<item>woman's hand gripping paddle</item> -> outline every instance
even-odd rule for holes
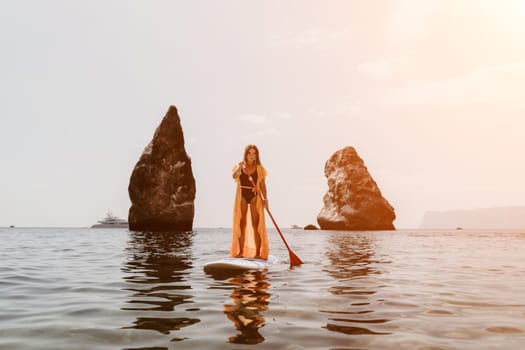
[[[283,234],[282,233],[268,207],[266,204],[265,208],[273,223],[279,234],[287,249],[289,253],[290,263],[291,266],[295,266],[303,264],[303,263],[299,257],[292,251],[285,239]],[[263,202],[266,200],[263,196],[261,192],[262,191],[258,191],[252,177],[250,175],[249,179],[257,193],[259,194]]]

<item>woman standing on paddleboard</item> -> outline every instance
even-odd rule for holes
[[[244,155],[244,160],[233,167],[232,175],[237,184],[236,194],[234,204],[232,234],[232,243],[229,256],[238,257],[268,259],[268,249],[269,251],[267,233],[264,217],[264,209],[268,204],[266,200],[263,201],[258,193],[259,190],[266,199],[266,190],[265,179],[267,172],[260,162],[259,151],[255,145],[249,145],[245,148]]]

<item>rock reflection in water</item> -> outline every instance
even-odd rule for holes
[[[330,249],[326,252],[326,256],[330,259],[331,265],[325,267],[325,271],[337,279],[350,279],[358,277],[366,276],[370,274],[379,274],[380,272],[371,265],[379,261],[374,259],[375,253],[373,249],[373,243],[369,237],[364,235],[344,233],[345,232],[336,232],[329,240],[329,245]]]
[[[270,295],[267,291],[269,285],[265,271],[249,271],[238,276],[229,278],[228,282],[235,286],[233,291],[230,296],[234,304],[224,304],[224,312],[233,323],[235,327],[239,332],[236,335],[229,337],[229,342],[239,344],[257,344],[262,342],[266,339],[259,333],[259,328],[265,325],[265,319],[260,312],[268,309],[269,300]]]
[[[350,234],[346,232],[334,232],[329,241],[329,250],[325,253],[331,263],[323,269],[338,282],[329,290],[336,297],[337,310],[319,310],[322,312],[331,315],[325,329],[345,334],[358,335],[366,335],[391,334],[386,332],[382,332],[370,326],[375,324],[379,327],[391,320],[381,317],[376,317],[376,311],[373,304],[377,302],[374,297],[380,287],[371,276],[382,273],[376,265],[389,262],[385,261],[380,261],[375,257],[374,242],[367,233],[360,233]]]
[[[127,302],[128,305],[120,309],[136,313],[136,318],[132,326],[122,327],[127,329],[131,328],[146,330],[153,330],[166,334],[194,324],[200,322],[199,318],[175,317],[177,305],[191,303],[192,295],[183,291],[191,289],[190,282],[186,279],[187,271],[192,267],[191,258],[192,232],[130,232],[130,238],[126,250],[127,260],[122,270],[125,274],[124,281],[135,285],[125,289],[134,293]],[[158,311],[169,313],[168,317],[158,317]]]

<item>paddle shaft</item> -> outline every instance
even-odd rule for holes
[[[275,227],[279,234],[287,249],[289,253],[290,259],[290,264],[293,265],[299,265],[303,263],[300,258],[295,255],[289,246],[285,238],[275,220],[269,209],[267,204],[266,203],[265,208]],[[261,191],[258,191],[256,186],[251,176],[249,178],[253,186],[254,187],[261,198],[263,202],[266,201]]]

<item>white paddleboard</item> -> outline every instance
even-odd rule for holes
[[[224,258],[206,263],[203,268],[205,272],[209,273],[233,271],[258,270],[266,268],[271,265],[276,263],[278,260],[275,256],[269,255],[267,260],[262,259],[246,258]]]

